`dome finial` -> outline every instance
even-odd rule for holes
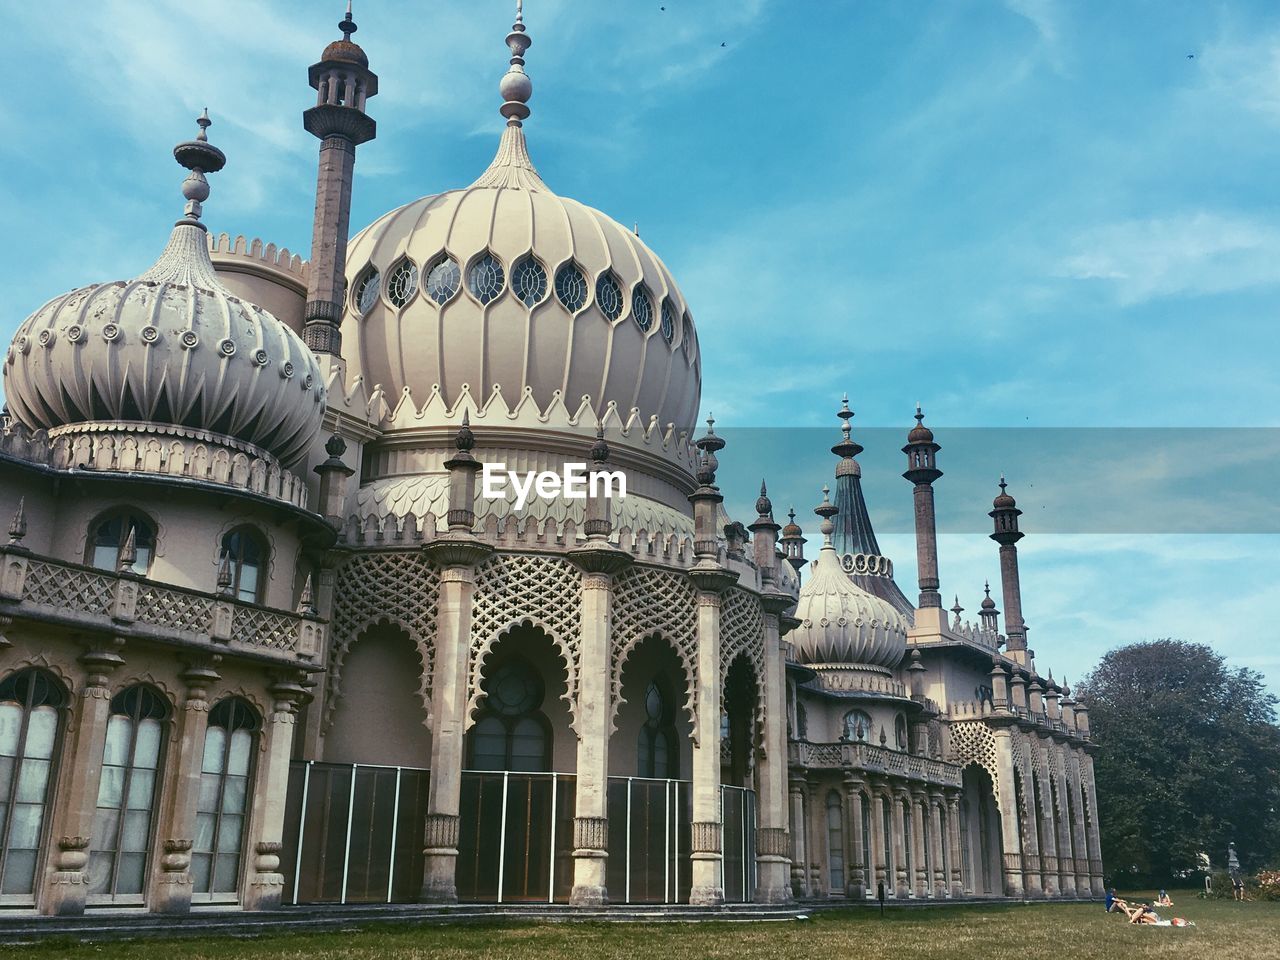
[[[833,517],[839,513],[838,508],[829,500],[830,488],[825,483],[822,489],[823,500],[814,510],[815,514],[822,518],[820,530],[824,538],[824,549],[833,548],[832,539],[834,528]]]
[[[523,0],[517,0],[515,21],[505,41],[511,52],[510,66],[500,83],[500,93],[504,101],[500,109],[501,115],[507,118],[508,125],[519,126],[531,114],[527,103],[532,93],[532,84],[524,69],[524,56],[533,41],[528,37],[523,21]]]
[[[174,156],[178,163],[191,171],[182,186],[182,192],[187,201],[184,212],[184,218],[178,222],[204,227],[200,222],[202,203],[209,197],[210,189],[204,174],[219,171],[225,165],[226,159],[222,151],[208,143],[207,130],[212,124],[206,107],[196,121],[199,129],[196,139],[179,143],[174,149]]]
[[[346,10],[345,18],[338,25],[340,30],[343,34],[343,39],[348,42],[351,42],[351,35],[359,29],[352,18],[352,0],[348,0]]]

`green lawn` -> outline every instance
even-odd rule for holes
[[[884,921],[873,911],[823,912],[806,922],[653,924],[549,923],[399,927],[375,926],[351,932],[197,941],[149,941],[84,945],[61,943],[27,944],[0,952],[25,958],[84,957],[127,960],[224,960],[247,958],[278,960],[415,960],[419,958],[527,958],[581,960],[600,958],[786,960],[790,958],[869,957],[902,960],[917,958],[996,960],[1000,958],[1150,958],[1161,957],[1266,960],[1280,957],[1280,903],[1202,901],[1183,893],[1167,913],[1196,921],[1196,929],[1132,927],[1120,915],[1106,915],[1099,904],[1004,905],[887,911]]]

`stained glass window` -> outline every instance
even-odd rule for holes
[[[461,282],[461,273],[457,262],[448,256],[443,256],[437,260],[429,270],[427,275],[425,287],[427,294],[438,304],[443,305],[458,292]]]
[[[502,292],[505,282],[505,273],[501,263],[492,253],[487,253],[473,264],[468,275],[468,288],[481,304],[487,304],[496,298]]]

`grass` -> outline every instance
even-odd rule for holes
[[[278,960],[424,960],[428,958],[536,958],[540,960],[655,957],[665,960],[777,960],[794,957],[885,958],[889,960],[999,960],[1003,958],[1058,957],[1070,960],[1097,958],[1218,958],[1280,959],[1280,903],[1202,901],[1189,892],[1173,892],[1176,907],[1163,913],[1195,920],[1196,928],[1135,927],[1096,904],[991,905],[887,911],[883,920],[872,910],[821,912],[807,922],[651,924],[633,923],[518,923],[447,926],[375,926],[337,933],[280,935],[253,939],[161,940],[92,944],[44,942],[0,949],[0,957],[20,955],[23,959],[92,957],[104,960]]]

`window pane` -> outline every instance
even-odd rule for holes
[[[146,854],[141,852],[121,854],[115,892],[118,895],[136,895],[142,893],[146,861]]]
[[[125,813],[124,826],[120,847],[121,851],[136,852],[142,852],[147,849],[150,820],[150,810],[132,810]]]
[[[223,768],[227,733],[220,727],[210,726],[206,733],[202,771],[206,773],[221,773]]]
[[[131,569],[135,573],[142,575],[146,575],[149,569],[151,560],[151,548],[136,544],[136,552],[135,561]]]
[[[18,704],[10,702],[0,703],[0,757],[12,757],[17,755],[18,738],[20,734],[23,710]]]
[[[119,810],[99,808],[95,812],[93,830],[92,843],[94,851],[111,851],[117,849],[117,829],[119,818]]]
[[[12,781],[12,777],[15,760],[13,757],[0,755],[0,801],[7,801]]]
[[[98,803],[100,807],[118,808],[122,803],[125,768],[117,766],[109,766],[102,769],[99,786]]]
[[[239,860],[239,856],[235,854],[218,854],[217,859],[216,874],[213,893],[234,893],[237,888]]]
[[[152,803],[155,773],[149,770],[141,769],[133,771],[128,790],[127,807],[132,810],[150,810]]]
[[[257,589],[259,570],[257,565],[246,561],[241,565],[239,573],[239,586],[238,595],[239,599],[251,602],[257,600]]]
[[[52,757],[58,722],[56,707],[42,706],[32,710],[29,718],[24,753],[26,757],[47,759]]]
[[[192,876],[194,893],[208,893],[210,889],[210,875],[212,856],[207,853],[195,853],[192,857],[190,872]]]
[[[211,814],[217,811],[221,782],[221,778],[215,774],[204,774],[201,778],[197,808],[200,814]]]
[[[50,762],[46,760],[29,759],[22,761],[20,769],[15,800],[20,803],[43,804],[49,775]]]
[[[139,724],[136,735],[137,739],[134,752],[134,764],[138,767],[152,769],[157,768],[163,731],[161,721],[153,719],[145,719]]]
[[[0,889],[1,894],[29,894],[33,892],[35,870],[37,854],[35,849],[21,850],[10,848],[6,853],[3,885]]]
[[[103,764],[119,766],[124,766],[128,765],[131,742],[132,722],[129,717],[113,713],[108,722],[103,758]]]
[[[229,775],[243,776],[247,775],[249,767],[253,737],[252,733],[246,730],[240,729],[233,733],[231,738],[230,757],[227,770]]]
[[[247,785],[247,778],[241,777],[227,777],[223,789],[221,807],[221,812],[225,814],[230,813],[245,813],[245,808]]]
[[[104,545],[94,545],[90,560],[92,566],[100,569],[114,571],[117,565],[119,548],[116,544]]]
[[[13,813],[8,844],[10,852],[17,849],[37,849],[39,844],[43,813],[43,804],[16,803],[13,807]]]
[[[238,853],[240,846],[241,833],[243,821],[243,817],[239,815],[223,815],[219,822],[218,853]]]
[[[93,851],[90,856],[87,868],[88,880],[87,878],[88,893],[97,895],[110,892],[111,873],[114,865],[114,854],[109,852]]]
[[[193,849],[199,851],[211,851],[214,840],[215,815],[211,813],[197,813],[195,833],[193,840]]]

